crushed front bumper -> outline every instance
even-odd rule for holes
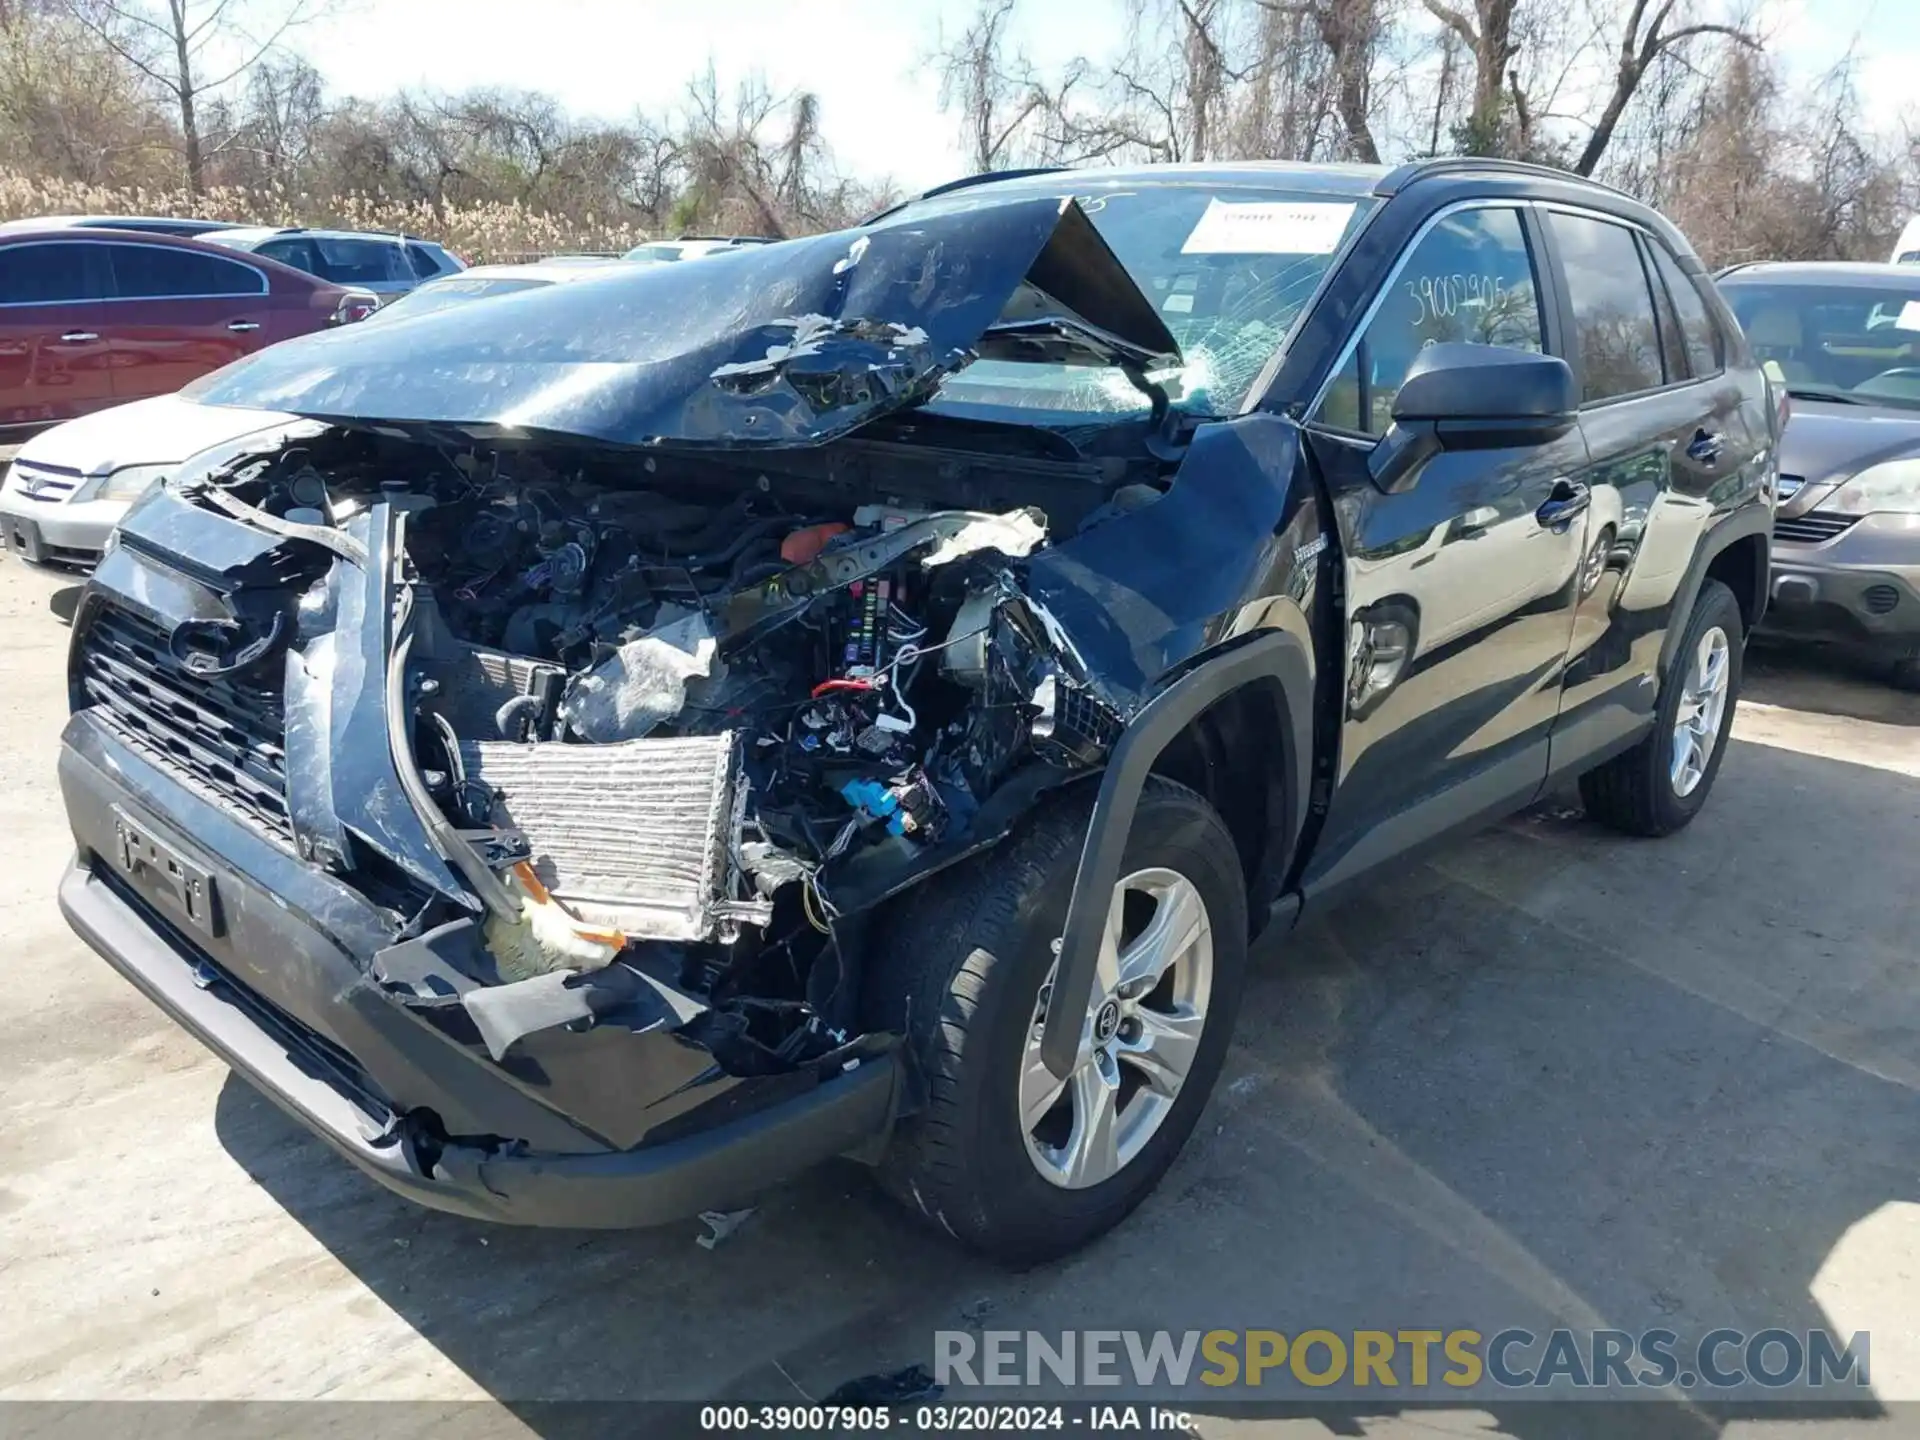
[[[1776,540],[1772,553],[1770,600],[1760,633],[1781,637],[1820,640],[1896,658],[1920,654],[1920,515],[1875,514],[1863,518],[1829,541],[1807,544]]]
[[[835,1154],[872,1153],[885,1141],[903,1090],[899,1050],[868,1057],[823,1078],[808,1072],[741,1080],[722,1075],[704,1051],[664,1029],[639,1035],[610,1026],[554,1036],[534,1064],[496,1064],[425,1020],[369,978],[367,959],[382,929],[379,913],[354,892],[186,788],[83,712],[68,724],[58,771],[79,852],[60,885],[60,908],[77,933],[182,1026],[342,1155],[388,1188],[430,1207],[487,1220],[548,1226],[620,1228],[652,1225],[732,1202]],[[591,1125],[556,1104],[570,1095],[596,1099]],[[637,1143],[609,1139],[615,1127]]]

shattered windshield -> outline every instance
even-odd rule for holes
[[[1372,199],[1319,191],[1197,182],[1143,186],[1090,186],[1074,196],[1181,346],[1184,362],[1178,369],[1154,373],[1176,406],[1193,414],[1234,414],[1315,289],[1341,244],[1372,210]],[[943,410],[1011,407],[1071,414],[1111,414],[1146,409],[1145,397],[1115,368],[982,359],[943,381],[936,403]],[[887,217],[890,224],[1007,202],[1006,187],[989,186],[916,202]]]

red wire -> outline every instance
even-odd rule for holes
[[[815,698],[834,691],[870,691],[875,688],[870,681],[855,679],[829,679],[815,686],[810,694]]]

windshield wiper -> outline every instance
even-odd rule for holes
[[[1859,404],[1863,405],[1877,403],[1874,399],[1833,387],[1813,387],[1789,385],[1786,391],[1790,397],[1818,400],[1847,404]]]

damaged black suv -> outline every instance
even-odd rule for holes
[[[1767,383],[1684,239],[1641,204],[1575,178],[1497,162],[1448,160],[1391,170],[1253,164],[982,177],[919,198],[855,230],[619,273],[272,347],[198,383],[201,400],[282,412],[278,429],[196,457],[130,511],[76,614],[60,779],[78,851],[59,898],[78,933],[181,1023],[366,1173],[426,1205],[502,1222],[643,1225],[732,1201],[828,1156],[866,1160],[901,1200],[962,1242],[1019,1261],[1064,1252],[1120,1220],[1173,1162],[1223,1066],[1252,940],[1425,841],[1515,808],[1574,775],[1596,819],[1649,836],[1687,824],[1713,785],[1766,582],[1778,415]]]

